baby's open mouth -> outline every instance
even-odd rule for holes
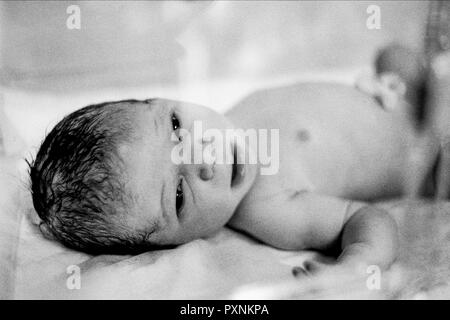
[[[236,147],[234,144],[232,149],[233,155],[232,171],[231,178],[231,185],[233,185],[233,182],[235,178],[237,170],[237,152]]]
[[[236,144],[233,144],[232,150],[233,154],[232,172],[231,177],[231,186],[233,187],[237,185],[243,180],[244,174],[244,164],[240,163],[238,163],[238,154],[239,150]]]

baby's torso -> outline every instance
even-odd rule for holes
[[[404,157],[411,138],[411,130],[406,121],[382,109],[371,97],[346,86],[335,84],[299,84],[292,86],[261,91],[251,95],[232,108],[227,114],[237,128],[248,129],[268,129],[268,135],[270,140],[270,129],[279,129],[279,171],[273,175],[258,175],[247,199],[266,198],[272,195],[285,193],[287,196],[293,192],[312,191],[323,194],[358,200],[368,200],[400,193]]]

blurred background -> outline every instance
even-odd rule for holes
[[[174,83],[238,77],[258,78],[313,71],[318,69],[359,66],[370,63],[375,50],[387,42],[397,41],[413,47],[421,46],[427,14],[427,1],[177,1],[6,1],[1,3],[0,14],[1,41],[0,62],[1,77],[3,85],[50,90],[73,90],[104,86],[139,85],[143,83]],[[369,29],[366,25],[369,15],[367,10],[370,5],[380,6],[380,29]],[[74,5],[79,7],[80,29],[69,29],[66,24],[71,14],[66,9]]]
[[[322,74],[324,80],[342,79],[351,80],[360,71],[371,67],[377,50],[387,43],[395,42],[414,48],[422,48],[428,9],[428,1],[167,1],[1,1],[0,6],[0,83],[3,94],[4,107],[0,115],[8,118],[27,142],[35,144],[37,139],[36,132],[44,132],[66,113],[84,105],[101,101],[133,97],[140,98],[159,96],[181,99],[208,105],[220,111],[227,108],[252,89],[281,80],[286,81]],[[369,7],[374,5],[379,8],[380,28],[368,28],[367,23],[373,13]]]

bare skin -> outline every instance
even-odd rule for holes
[[[272,246],[290,250],[308,249],[325,250],[336,246],[341,250],[336,265],[358,267],[374,264],[385,269],[395,260],[397,245],[397,230],[395,222],[384,210],[368,205],[365,201],[399,195],[402,183],[404,158],[413,138],[412,127],[409,121],[399,113],[384,109],[374,98],[353,88],[335,84],[299,84],[287,87],[264,90],[251,95],[229,111],[225,117],[202,107],[174,101],[159,99],[150,107],[142,106],[136,109],[136,130],[143,135],[130,145],[123,146],[121,152],[128,170],[128,186],[135,195],[137,206],[134,214],[124,217],[121,222],[141,231],[154,226],[156,220],[159,226],[149,237],[150,242],[164,244],[179,244],[212,234],[228,222],[230,227],[244,232]],[[171,132],[177,132],[179,126],[192,131],[193,120],[201,120],[205,127],[224,129],[230,128],[279,129],[279,152],[280,164],[278,173],[273,175],[260,175],[258,165],[246,165],[239,183],[233,183],[232,175],[233,166],[228,164],[174,164],[170,157],[174,146],[182,140],[175,142],[170,139]],[[184,205],[177,209],[176,198]],[[177,117],[174,125],[173,109]]]
[[[246,232],[276,247],[287,249],[326,249],[340,242],[342,252],[338,261],[348,263],[376,264],[383,268],[389,266],[395,257],[397,234],[395,222],[382,210],[366,205],[363,201],[399,195],[401,191],[405,156],[412,141],[412,128],[409,122],[399,114],[385,110],[371,97],[346,86],[327,84],[300,84],[294,86],[261,91],[245,99],[226,114],[237,127],[248,128],[280,128],[280,169],[278,175],[268,176],[258,175],[253,186],[241,203],[229,224],[233,227]]]

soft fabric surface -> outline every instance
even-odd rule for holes
[[[174,249],[149,252],[135,256],[119,256],[105,255],[94,257],[68,249],[55,242],[44,239],[37,226],[38,220],[31,205],[31,197],[24,186],[15,185],[10,200],[17,199],[21,201],[13,201],[7,211],[3,206],[0,210],[0,225],[7,226],[9,230],[2,230],[2,236],[9,235],[10,253],[2,262],[2,267],[8,265],[9,283],[8,288],[2,285],[5,297],[20,299],[53,298],[61,299],[72,298],[166,299],[229,298],[237,288],[243,285],[253,283],[269,284],[276,281],[295,281],[291,272],[291,266],[300,264],[303,259],[312,257],[314,253],[304,252],[289,252],[277,250],[259,243],[226,228],[212,238],[197,240]],[[81,289],[70,290],[67,285],[72,264],[81,268]],[[15,221],[21,228],[13,228]],[[11,166],[15,161],[4,161]]]
[[[154,299],[226,298],[239,286],[247,283],[272,281],[292,278],[289,265],[282,262],[301,255],[294,253],[280,252],[266,246],[258,244],[229,230],[224,230],[211,239],[197,240],[174,249],[146,253],[136,256],[104,256],[93,257],[68,250],[52,242],[43,240],[37,229],[27,219],[23,219],[18,254],[16,279],[15,298],[91,298]],[[76,263],[81,269],[81,290],[69,290],[65,284],[68,278],[67,267]]]
[[[435,205],[423,202],[394,201],[381,205],[395,216],[401,229],[401,254],[397,262],[389,271],[382,274],[380,290],[368,290],[367,283],[369,275],[356,275],[350,272],[326,272],[319,276],[294,278],[291,271],[292,266],[301,266],[306,259],[322,259],[317,253],[304,251],[300,252],[281,251],[267,246],[226,228],[213,237],[194,241],[174,249],[149,252],[134,256],[115,256],[111,255],[91,256],[68,249],[55,242],[44,239],[37,227],[38,220],[32,207],[29,193],[23,183],[18,183],[23,177],[10,177],[6,190],[10,190],[8,201],[3,202],[0,208],[1,264],[2,298],[29,299],[215,299],[241,298],[245,299],[324,298],[351,298],[355,299],[390,298],[450,298],[450,203],[442,203]],[[69,289],[67,283],[71,278],[73,265],[79,266],[81,271],[81,289]],[[17,168],[17,160],[8,159],[1,162],[1,167]],[[4,183],[9,179],[2,179],[2,189]]]

